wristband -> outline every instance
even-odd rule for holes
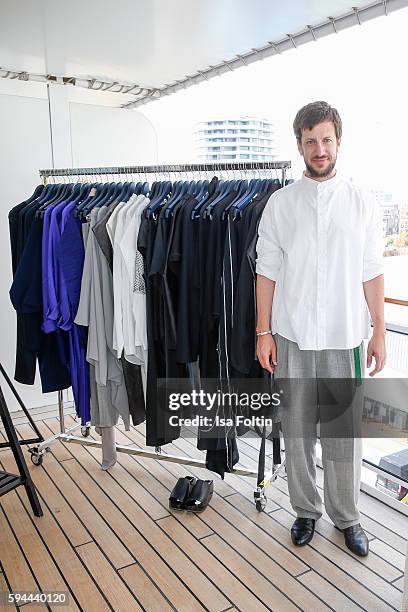
[[[263,336],[270,334],[272,334],[272,331],[270,330],[266,330],[268,331],[256,332],[256,336],[258,337]]]

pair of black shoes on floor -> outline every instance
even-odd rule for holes
[[[213,494],[213,480],[203,480],[197,479],[191,476],[187,476],[183,478],[179,478],[169,497],[169,508],[176,510],[185,510],[197,513],[202,512],[205,510]]]
[[[358,524],[339,531],[343,532],[346,546],[354,553],[359,556],[364,557],[368,555],[369,549],[369,544],[367,536],[359,523]],[[291,533],[292,542],[298,546],[303,546],[309,543],[313,537],[315,529],[315,520],[308,518],[297,518],[292,526]]]

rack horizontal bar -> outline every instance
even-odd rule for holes
[[[239,163],[221,162],[213,163],[203,163],[159,165],[131,166],[72,168],[39,169],[39,173],[41,178],[63,176],[79,176],[101,174],[110,174],[117,175],[135,173],[157,173],[214,171],[241,170],[257,170],[280,169],[287,169],[291,167],[291,161],[237,162]]]
[[[197,467],[206,467],[206,460],[194,459],[185,456],[177,456],[168,454],[163,451],[159,452],[146,450],[138,448],[132,445],[124,445],[116,444],[116,450],[119,452],[131,455],[137,455],[147,458],[151,458],[162,461],[165,461]],[[91,439],[85,439],[78,436],[64,434],[60,434],[59,439],[64,442],[69,443],[75,443],[83,445],[102,448],[102,443],[103,442]],[[258,471],[256,471],[245,468],[234,468],[233,473],[238,475],[249,476],[256,476]]]

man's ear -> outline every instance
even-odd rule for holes
[[[337,147],[340,148],[341,141],[341,137],[340,139],[337,139]]]
[[[303,153],[301,145],[301,143],[298,139],[297,142],[297,147],[299,152],[302,157],[303,157]]]

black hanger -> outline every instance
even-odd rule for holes
[[[42,193],[46,187],[42,184],[39,184],[35,189],[35,190],[28,200],[26,200],[26,204],[28,204],[39,198]]]

